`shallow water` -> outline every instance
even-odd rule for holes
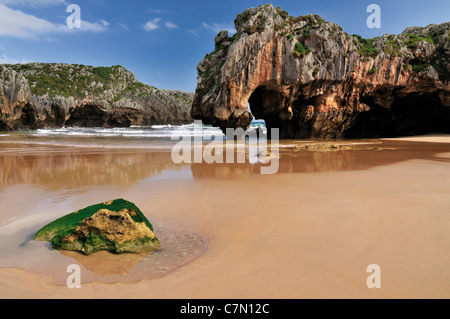
[[[5,224],[0,227],[0,252],[2,256],[0,263],[0,267],[9,268],[20,268],[50,275],[56,284],[65,284],[68,275],[67,267],[72,264],[80,265],[82,272],[81,283],[86,283],[94,281],[113,282],[133,282],[146,279],[150,279],[162,276],[190,262],[202,254],[207,249],[207,239],[200,234],[168,226],[161,222],[154,222],[154,228],[162,245],[161,249],[149,255],[128,254],[118,255],[102,252],[88,256],[75,252],[56,251],[52,249],[50,243],[33,241],[32,238],[37,230],[37,226],[42,224],[43,220],[52,221],[47,218],[51,216],[58,218],[59,214],[44,213],[38,211],[34,213]]]
[[[259,171],[262,164],[257,161],[251,161],[252,151],[246,152],[246,162],[239,164],[174,164],[169,151],[175,142],[170,139],[171,132],[187,128],[158,127],[153,128],[107,129],[59,129],[10,133],[0,135],[0,204],[2,208],[0,215],[0,268],[20,268],[50,275],[54,282],[64,285],[68,275],[67,266],[74,263],[82,267],[82,282],[102,281],[111,282],[131,282],[163,276],[195,260],[207,250],[210,239],[190,227],[202,220],[183,219],[183,212],[177,211],[175,215],[170,210],[171,204],[166,199],[167,209],[155,211],[151,201],[152,191],[169,181],[177,187],[192,187],[196,182],[252,179],[251,185],[258,185]],[[89,256],[52,250],[49,243],[31,241],[35,232],[50,221],[83,207],[121,197],[134,201],[152,223],[164,248],[150,256],[126,255],[117,256],[107,253],[100,253]],[[300,151],[297,146],[314,144],[318,141],[280,141],[279,174],[317,173],[364,170],[418,159],[450,164],[449,153],[449,144],[438,144],[370,139],[358,140],[332,141],[334,143],[352,146],[352,150],[320,151]],[[172,201],[179,201],[178,192],[176,188],[164,194]],[[153,187],[136,190],[141,183]],[[205,198],[199,198],[199,203],[205,202]],[[152,135],[151,130],[160,132]],[[158,134],[165,130],[166,134]]]

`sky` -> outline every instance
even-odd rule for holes
[[[135,74],[138,80],[161,89],[173,89],[194,92],[197,84],[197,74],[196,67],[203,57],[214,50],[214,37],[220,30],[228,30],[231,36],[234,31],[234,20],[237,14],[248,8],[268,3],[279,6],[293,16],[312,14],[318,14],[328,21],[332,21],[340,25],[348,34],[359,34],[367,39],[384,34],[400,33],[409,26],[425,26],[432,23],[437,24],[450,21],[450,0],[444,0],[294,0],[285,0],[264,2],[253,0],[172,0],[158,1],[129,0],[125,1],[111,0],[0,0],[0,63],[11,64],[33,62],[64,63],[103,66],[121,65]],[[378,4],[381,10],[381,28],[370,29],[366,22],[371,13],[366,10],[370,4]],[[69,29],[67,20],[75,11],[67,11],[69,4],[77,4],[80,10],[81,22],[80,28]]]

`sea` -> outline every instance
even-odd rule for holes
[[[220,129],[209,125],[201,125],[192,123],[184,125],[163,125],[141,126],[133,126],[126,128],[105,128],[101,127],[93,128],[69,127],[55,128],[46,128],[34,130],[21,130],[13,132],[0,132],[0,143],[10,143],[25,145],[29,144],[47,146],[78,147],[107,148],[132,148],[155,149],[162,150],[171,148],[182,139],[189,138],[201,137],[203,142],[208,142],[218,140],[224,140],[225,136]],[[251,123],[248,132],[261,128],[266,133],[266,129],[264,121],[255,121]]]

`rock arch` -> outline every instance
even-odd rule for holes
[[[279,90],[273,85],[268,84],[264,84],[257,87],[250,96],[248,100],[250,107],[252,113],[255,119],[261,119],[270,122],[271,118],[278,116],[278,113],[282,111],[284,107],[284,102],[285,98]]]
[[[198,66],[198,83],[191,111],[191,117],[221,128],[248,128],[253,116],[265,120],[268,128],[280,128],[280,138],[323,138],[364,137],[441,132],[448,132],[450,125],[450,46],[447,32],[450,23],[417,28],[410,28],[398,35],[385,35],[372,39],[349,35],[333,22],[328,22],[316,15],[292,17],[271,5],[248,9],[235,19],[236,33],[232,38],[223,32],[216,39],[215,51],[205,56]],[[253,115],[247,110],[248,102]]]

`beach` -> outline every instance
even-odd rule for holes
[[[302,145],[316,145],[317,141],[281,141],[279,172],[273,175],[258,174],[258,163],[228,164],[175,164],[171,158],[170,143],[154,142],[147,148],[144,140],[129,140],[126,135],[104,137],[88,136],[66,137],[47,132],[41,136],[3,134],[0,138],[0,201],[1,205],[0,230],[2,260],[0,264],[0,298],[221,298],[287,299],[310,298],[450,298],[450,169],[450,136],[444,135],[415,138],[350,140],[330,142],[347,147],[334,149],[302,149]],[[106,255],[84,256],[55,252],[45,243],[32,243],[31,238],[39,228],[54,219],[84,207],[122,197],[135,203],[154,226],[155,234],[162,236],[162,251],[146,257]],[[69,289],[65,282],[68,264],[79,264],[82,268],[82,285],[80,289]],[[367,266],[377,264],[381,270],[381,288],[369,289],[366,283],[368,277]]]

